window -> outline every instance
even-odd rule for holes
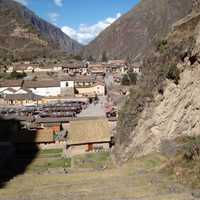
[[[69,85],[67,81],[65,85],[67,88]]]

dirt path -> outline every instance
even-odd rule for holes
[[[175,182],[171,177],[167,177],[166,174],[158,173],[157,168],[152,162],[151,160],[145,160],[143,161],[135,161],[118,168],[113,167],[102,171],[93,170],[87,171],[81,171],[71,172],[65,175],[61,174],[51,175],[39,175],[27,174],[16,178],[9,183],[5,188],[0,190],[0,200],[34,200],[38,199],[45,200],[98,200],[195,200],[200,199],[194,197],[191,190]]]

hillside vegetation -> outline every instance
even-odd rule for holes
[[[200,125],[199,120],[200,100],[199,79],[200,75],[199,60],[199,52],[200,14],[198,11],[194,11],[189,15],[174,25],[173,30],[165,39],[158,42],[156,51],[152,53],[149,57],[145,59],[143,67],[143,76],[137,87],[131,90],[128,98],[119,115],[119,121],[116,136],[115,156],[117,161],[123,161],[128,159],[131,157],[137,157],[151,152],[160,150],[160,145],[163,140],[175,138],[179,136],[190,135],[199,135]]]
[[[0,0],[0,59],[4,61],[7,59],[12,60],[30,60],[39,57],[47,57],[51,56],[55,57],[65,52],[69,54],[73,54],[77,53],[80,49],[81,45],[76,42],[63,33],[60,29],[43,20],[37,16],[31,11],[25,7],[18,3],[12,0]]]

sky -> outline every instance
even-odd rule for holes
[[[49,22],[53,24],[62,29],[62,31],[72,38],[83,44],[87,44],[99,35],[100,31],[101,32],[121,16],[133,8],[140,0],[14,0],[21,3],[26,6],[33,11],[39,16]]]

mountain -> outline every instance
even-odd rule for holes
[[[95,58],[100,59],[103,52],[106,52],[108,57],[113,58],[119,57],[124,58],[130,57],[133,59],[144,57],[145,53],[154,47],[154,44],[158,42],[161,37],[165,37],[170,30],[172,24],[189,13],[192,8],[192,0],[141,0],[139,4],[132,9],[131,11],[124,15],[115,22],[105,30],[93,41],[85,47],[84,51],[84,55],[88,57],[92,55]]]
[[[170,153],[176,152],[176,148],[173,145],[173,141],[179,137],[194,136],[199,136],[200,124],[200,89],[199,84],[200,78],[200,10],[199,12],[200,1],[198,0],[195,5],[199,7],[194,9],[192,12],[178,21],[173,25],[173,29],[162,42],[158,45],[157,49],[145,58],[142,70],[143,75],[137,85],[130,92],[129,97],[124,105],[120,110],[118,127],[115,135],[116,143],[114,152],[117,161],[123,161],[133,157],[139,157],[154,152],[160,152],[164,151]]]
[[[22,5],[12,0],[0,0],[0,51],[5,55],[11,55],[17,57],[23,57],[32,56],[29,54],[33,54],[33,56],[41,55],[42,52],[48,54],[51,52],[62,51],[66,52],[70,54],[74,54],[78,52],[82,46],[77,42],[73,40],[65,34],[58,28],[42,19],[36,15],[30,10]]]

